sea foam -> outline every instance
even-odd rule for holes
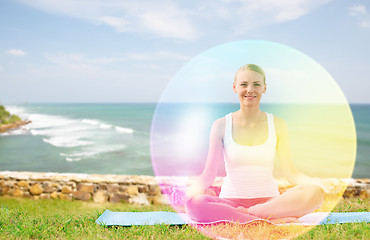
[[[52,137],[47,139],[48,138],[43,138],[43,141],[57,147],[73,147],[90,145],[94,143],[95,142],[90,141],[86,141],[78,140],[78,138],[71,136],[60,136],[56,137]]]
[[[82,119],[81,122],[93,125],[97,125],[100,124],[100,121],[95,119]]]
[[[99,154],[104,153],[118,151],[126,148],[126,145],[120,144],[116,144],[118,145],[114,145],[108,146],[110,145],[105,145],[97,147],[87,147],[85,148],[81,151],[77,151],[70,153],[60,153],[60,156],[66,157],[67,162],[68,161],[79,161],[79,160],[88,158],[93,157]]]
[[[133,129],[129,128],[125,128],[116,126],[116,128],[115,126],[116,131],[123,133],[131,134],[135,131]]]
[[[116,126],[97,119],[89,118],[72,118],[67,116],[38,113],[37,110],[31,112],[21,107],[15,106],[11,106],[6,108],[13,114],[19,115],[22,119],[32,121],[32,123],[26,125],[21,129],[10,132],[3,133],[2,136],[18,134],[30,134],[33,136],[40,136],[43,142],[51,145],[57,149],[54,150],[59,151],[59,155],[69,162],[74,162],[95,157],[102,154],[119,151],[128,147],[118,141],[127,141],[127,137],[122,134],[132,134],[135,129]]]

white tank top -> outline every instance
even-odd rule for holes
[[[268,136],[266,142],[260,145],[252,146],[241,145],[235,142],[232,136],[232,113],[230,113],[225,116],[226,119],[225,134],[223,142],[224,144],[224,158],[226,174],[220,193],[220,198],[257,198],[278,196],[279,194],[278,187],[272,175],[277,140],[275,131],[273,115],[267,112]]]

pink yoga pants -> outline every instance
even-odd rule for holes
[[[236,222],[247,222],[256,219],[260,219],[259,217],[252,215],[243,213],[239,210],[235,208],[242,206],[246,208],[259,204],[264,203],[274,198],[273,197],[261,198],[246,199],[230,198],[220,198],[216,196],[203,195],[199,195],[190,199],[186,205],[186,209],[188,214],[192,220],[199,222],[210,222],[220,220],[228,220]]]
[[[315,210],[320,207],[324,200],[324,194],[318,194],[311,198],[307,195],[300,196],[299,201],[295,198],[297,193],[303,193],[304,188],[300,186],[296,186],[280,196],[279,198],[275,197],[255,198],[251,199],[229,198],[220,198],[216,196],[202,195],[198,195],[190,199],[186,205],[187,212],[191,219],[200,222],[210,222],[220,220],[228,220],[238,222],[245,222],[259,218],[273,218],[296,217],[298,218]],[[241,212],[237,207],[242,206],[248,209],[248,214]]]

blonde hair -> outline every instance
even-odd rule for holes
[[[249,69],[249,70],[259,73],[263,76],[264,82],[265,84],[265,73],[263,69],[259,66],[254,64],[249,64],[245,65],[239,68],[236,73],[234,79],[234,83],[236,80],[237,75],[240,71],[244,71]]]

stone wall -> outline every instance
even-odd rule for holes
[[[85,201],[92,200],[95,202],[125,202],[143,204],[147,205],[152,204],[168,204],[168,199],[162,193],[157,181],[154,177],[146,176],[110,175],[85,174],[55,173],[19,172],[13,172],[7,171],[5,172],[0,172],[0,195],[7,195],[17,197],[21,197],[37,199],[50,199],[81,200]]]
[[[17,197],[21,197],[37,199],[52,199],[81,200],[85,201],[92,200],[99,203],[106,202],[124,202],[149,205],[150,204],[169,204],[169,198],[175,186],[185,188],[189,179],[185,177],[159,177],[136,175],[108,175],[88,174],[54,173],[19,172],[4,171],[0,173],[0,195],[3,196],[7,195]],[[370,179],[349,179],[347,188],[343,195],[345,197],[360,197],[361,199],[370,198]],[[217,178],[214,186],[206,190],[207,194],[218,195],[222,182],[222,178]],[[293,186],[284,181],[278,179],[279,190],[281,193]]]

